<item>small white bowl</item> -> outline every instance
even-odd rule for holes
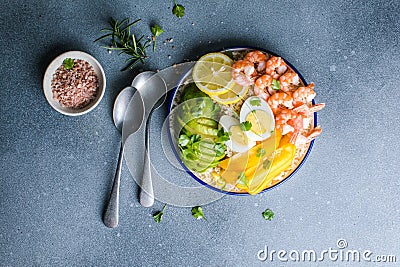
[[[62,54],[55,58],[50,64],[47,68],[44,76],[43,83],[43,88],[45,96],[50,105],[57,111],[65,115],[72,116],[77,116],[85,114],[94,109],[100,102],[103,97],[105,91],[106,85],[106,79],[104,71],[102,67],[98,61],[93,57],[85,52],[77,51],[70,51]],[[51,85],[53,78],[53,76],[58,68],[62,65],[65,58],[79,59],[84,60],[90,64],[93,68],[98,78],[99,86],[96,98],[94,99],[87,105],[82,108],[77,109],[75,108],[70,108],[62,106],[58,101],[53,98],[53,94]]]

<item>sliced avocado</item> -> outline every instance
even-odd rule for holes
[[[217,155],[215,148],[216,143],[212,140],[208,139],[204,138],[206,139],[202,139],[198,144],[198,146],[197,150],[201,153],[210,155],[215,156],[215,159],[219,161],[220,160],[225,157],[225,154],[219,155]]]
[[[190,127],[185,123],[184,122],[179,116],[176,116],[177,121],[179,125],[182,128],[180,129],[184,129],[187,133],[191,133],[189,134],[191,135],[196,133],[196,131]]]
[[[200,161],[184,160],[184,163],[190,170],[198,172],[203,172],[207,170],[207,169],[211,167],[211,163],[204,163]]]
[[[176,116],[178,122],[180,126],[180,129],[184,131],[188,136],[195,134],[199,134],[203,137],[201,138],[207,140],[213,140],[217,138],[217,135],[213,133],[213,135],[210,135],[199,132],[197,129],[192,128],[193,126],[194,125],[185,124],[181,118],[178,117],[180,116]],[[203,127],[207,127],[199,124],[198,124],[199,125]]]
[[[208,165],[212,163],[216,160],[216,155],[210,155],[203,153],[201,153],[201,154],[198,161]]]
[[[217,128],[218,124],[218,122],[216,120],[204,117],[201,117],[196,119],[196,122],[200,124],[214,128]]]
[[[216,151],[213,149],[208,148],[199,146],[197,149],[197,150],[199,153],[199,158],[197,158],[201,161],[209,163],[215,162],[219,162],[221,159],[225,157],[225,154],[219,155],[217,155]]]
[[[186,124],[191,128],[194,129],[196,133],[204,135],[207,135],[216,137],[218,132],[218,130],[214,128],[203,125],[198,123],[194,120],[190,121]]]
[[[204,138],[204,140],[203,138],[199,144],[200,147],[202,148],[206,148],[211,150],[214,151],[215,142],[213,142],[213,140],[208,139]]]
[[[201,146],[200,143],[202,142],[198,142],[198,143],[193,144],[193,149],[194,149],[200,153],[200,154],[204,154],[211,157],[215,157],[216,156],[216,152],[212,149],[209,149]]]

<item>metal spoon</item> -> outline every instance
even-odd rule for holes
[[[113,111],[113,120],[115,125],[119,132],[121,133],[124,122],[126,112],[129,106],[134,107],[135,117],[143,119],[144,111],[144,107],[140,97],[132,98],[136,91],[135,85],[139,87],[143,86],[143,82],[149,78],[148,73],[145,72],[137,75],[132,83],[132,87],[127,87],[120,92],[115,101]],[[103,216],[103,223],[108,227],[113,228],[118,225],[119,211],[119,197],[120,177],[124,151],[124,143],[122,140],[117,167],[110,198]],[[128,123],[131,125],[129,132],[124,139],[126,140],[129,135],[135,132],[141,127],[142,119],[138,119]],[[138,102],[130,105],[129,104],[131,100]]]
[[[151,207],[154,203],[154,195],[151,174],[150,155],[149,151],[150,135],[150,128],[151,118],[154,110],[161,106],[164,102],[166,97],[167,88],[164,80],[159,76],[154,76],[149,79],[143,87],[138,88],[138,89],[142,96],[145,104],[145,108],[147,117],[145,131],[145,150],[144,167],[140,195],[140,204],[145,207]]]

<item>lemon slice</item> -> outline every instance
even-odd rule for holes
[[[249,89],[249,87],[244,87],[234,82],[227,92],[219,95],[214,95],[210,97],[220,104],[222,104],[226,105],[235,103],[241,100],[247,93]]]
[[[221,95],[229,91],[229,88],[231,88],[234,82],[232,78],[231,71],[231,65],[233,64],[233,60],[224,54],[220,53],[210,53],[203,56],[198,60],[193,68],[192,76],[194,81],[199,89],[211,96]]]

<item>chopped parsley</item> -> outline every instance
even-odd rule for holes
[[[217,133],[217,137],[218,137],[217,141],[220,142],[224,142],[230,140],[230,136],[229,138],[230,135],[227,131],[226,133],[222,127]]]
[[[257,151],[256,155],[257,157],[261,157],[265,155],[266,153],[265,149],[263,148],[259,148]]]
[[[222,143],[216,143],[214,146],[214,151],[216,152],[216,156],[218,157],[223,155],[224,154],[225,154],[226,149],[226,145]]]
[[[152,39],[153,41],[153,51],[155,51],[156,47],[156,38],[161,35],[164,31],[160,26],[156,24],[157,25],[155,25],[151,27],[151,31],[153,35]]]
[[[246,122],[242,122],[240,125],[240,128],[244,131],[249,131],[251,129],[252,125],[252,123],[248,121],[244,121]]]
[[[69,70],[73,68],[74,66],[74,60],[70,58],[66,58],[65,60],[64,58],[63,65],[66,70]]]
[[[164,214],[164,212],[166,208],[166,204],[165,204],[162,210],[157,212],[153,215],[153,218],[155,222],[160,223],[162,220],[162,218]]]
[[[174,5],[172,10],[172,14],[179,18],[182,18],[183,17],[185,13],[185,9],[184,6],[176,3],[176,0],[174,0]]]
[[[274,90],[279,90],[281,89],[280,82],[275,79],[272,80],[272,84],[271,88]]]
[[[244,172],[241,172],[238,177],[237,185],[238,184],[244,186],[246,186],[247,187],[249,183],[249,182]]]
[[[268,209],[266,209],[263,213],[262,211],[262,215],[265,220],[267,220],[271,221],[274,216],[274,214],[272,210]]]
[[[207,221],[207,220],[204,215],[202,208],[203,207],[198,206],[191,208],[192,216],[198,220],[203,219]]]
[[[201,136],[199,134],[195,134],[191,136],[190,139],[192,143],[193,143],[197,142],[201,140]]]
[[[269,160],[265,160],[263,163],[263,167],[264,169],[268,169],[270,167],[271,163],[271,161]]]
[[[191,140],[187,135],[183,134],[182,134],[179,136],[178,143],[181,147],[186,147],[191,141]]]
[[[261,106],[261,99],[257,98],[254,98],[250,100],[250,105],[255,106]]]

